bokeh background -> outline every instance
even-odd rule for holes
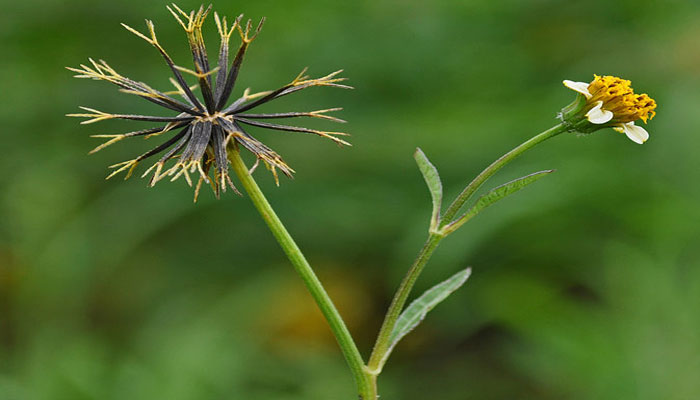
[[[312,89],[269,105],[267,111],[308,110],[342,105],[353,147],[343,149],[313,136],[253,130],[253,134],[281,153],[298,173],[278,187],[262,168],[255,176],[331,291],[366,357],[391,295],[426,235],[430,199],[411,156],[419,145],[439,168],[449,200],[483,167],[510,148],[555,123],[554,114],[575,96],[561,85],[562,79],[590,80],[593,73],[621,75],[659,102],[658,115],[648,126],[652,138],[642,147],[609,129],[584,138],[563,134],[516,160],[490,182],[491,186],[537,170],[554,168],[559,171],[483,213],[442,245],[416,287],[421,291],[468,265],[474,268],[471,281],[429,315],[427,322],[401,343],[380,379],[382,399],[585,399],[690,400],[700,398],[700,92],[700,2],[676,0],[397,1],[390,0],[280,2],[260,0],[215,3],[218,13],[269,19],[247,56],[237,89],[265,90],[286,83],[307,65],[315,77],[343,67],[355,91]],[[2,143],[0,195],[0,400],[140,399],[354,399],[352,381],[324,320],[247,199],[228,193],[218,202],[209,191],[193,206],[191,190],[181,181],[148,189],[143,179],[104,181],[106,166],[135,156],[152,145],[137,139],[119,143],[88,158],[87,152],[100,142],[89,134],[124,132],[144,125],[110,121],[84,127],[63,115],[84,105],[115,112],[154,112],[152,105],[103,83],[74,79],[63,67],[85,62],[88,57],[103,58],[125,75],[166,89],[168,70],[154,49],[119,26],[120,21],[141,29],[144,17],[154,19],[160,40],[180,64],[190,66],[184,34],[160,1],[3,1],[0,17],[0,112]],[[219,48],[212,19],[206,24],[210,50]],[[184,9],[199,7],[195,1],[180,1]],[[322,121],[317,127],[338,129]]]

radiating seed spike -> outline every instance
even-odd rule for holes
[[[304,67],[302,70],[292,82],[292,84],[296,84],[296,83],[305,79],[304,74],[307,72],[308,68],[309,67]]]
[[[266,17],[262,17],[259,23],[257,28],[256,29],[256,37],[261,30],[263,26],[266,21]]]
[[[232,34],[234,30],[238,30],[239,34],[239,35],[243,36],[242,25],[241,27],[241,22],[244,16],[244,14],[240,14],[234,21],[233,25],[232,25],[230,30],[231,34]]]
[[[81,74],[84,74],[85,72],[86,71],[72,67],[65,67],[67,70]]]
[[[130,160],[129,160],[114,164],[108,166],[108,169],[111,169],[118,168],[134,161],[134,159]]]
[[[132,175],[135,169],[139,162],[138,161],[134,163],[133,163],[131,167],[129,169],[127,173],[124,178],[124,180],[125,180],[129,179]]]
[[[154,45],[154,41],[151,39],[150,39],[135,29],[123,23],[120,24],[123,26],[123,27],[144,40],[153,45]]]
[[[243,14],[240,14],[236,21],[237,22],[236,25],[237,30],[241,39],[241,40],[245,41],[245,37],[244,28],[242,24],[241,23],[243,16]]]
[[[115,77],[123,78],[120,74],[115,71],[112,67],[108,65],[106,61],[102,60],[99,60],[102,68]]]
[[[336,107],[332,108],[319,110],[317,110],[313,112],[320,113],[324,113],[331,112],[342,111],[343,109],[343,107]]]
[[[172,6],[182,15],[186,18],[189,18],[188,14],[178,7],[175,3],[171,3]]]
[[[223,28],[222,25],[222,21],[221,21],[217,12],[214,12],[214,18],[217,29],[221,37],[223,38],[225,37],[224,32],[226,31],[225,20],[225,18],[223,22]]]
[[[218,66],[208,71],[209,72],[200,73],[187,68],[175,65],[174,67],[178,70],[182,72],[184,72],[194,76],[198,78],[204,78],[211,75],[215,73],[220,69]]]
[[[180,176],[184,174],[184,171],[186,171],[185,166],[181,163],[179,163],[176,167],[180,168],[179,169],[179,171],[176,169],[171,172],[170,172],[169,176],[171,175],[173,176],[170,181],[173,182],[179,178]]]
[[[98,59],[99,63],[105,68],[111,71],[113,71],[113,70],[104,59]]]
[[[225,191],[226,193],[226,183],[225,178],[226,172],[224,171],[217,171],[216,174],[218,175],[217,178],[218,185],[224,193]]]
[[[279,186],[279,179],[275,166],[271,166],[271,171],[273,175],[275,182],[276,186],[280,187]]]
[[[162,169],[164,165],[164,162],[157,162],[158,166],[155,171],[153,177],[154,181],[156,182],[158,181],[160,176],[161,176]]]
[[[119,89],[119,93],[120,92],[127,94],[132,94],[144,97],[155,98],[159,98],[160,96],[154,93],[146,92],[137,90],[129,89]]]
[[[109,166],[110,169],[117,168],[119,168],[115,171],[114,171],[106,177],[106,179],[110,179],[111,178],[117,174],[129,168],[133,169],[138,163],[139,162],[134,159],[132,160],[131,160],[116,164]],[[130,176],[128,173],[126,179]]]
[[[211,11],[213,7],[213,4],[210,3],[206,10],[205,10],[201,16],[201,22],[203,23],[204,21],[207,17]]]
[[[194,10],[192,10],[189,15],[188,18],[188,27],[187,32],[189,33],[193,32],[194,28],[194,24],[195,14]]]
[[[193,203],[196,203],[198,199],[199,194],[202,182],[203,181],[201,177],[200,177],[194,191],[194,196]]]
[[[153,137],[159,136],[160,135],[168,131],[169,130],[160,130],[162,131],[155,132],[150,134],[144,135],[144,140],[147,140]]]
[[[253,93],[255,94],[250,94],[246,97],[250,100],[253,100],[258,98],[263,97],[273,92],[271,91],[264,91],[263,92]]]
[[[153,137],[159,136],[160,135],[165,132],[160,131],[162,132],[157,132],[150,134],[144,136],[144,140],[147,140]]]
[[[154,24],[152,20],[146,20],[146,23],[152,38],[152,42],[154,45],[158,45],[158,41],[156,36]]]
[[[234,22],[230,28],[228,28],[227,33],[227,37],[230,38],[238,25],[238,20],[234,20]],[[225,19],[224,17],[224,21],[227,23]]]
[[[183,168],[183,174],[188,185],[188,186],[192,187],[192,181],[190,176],[187,170]]]
[[[93,154],[117,142],[122,140],[127,136],[123,135],[117,135],[119,136],[114,137],[91,150],[88,154]],[[94,137],[98,137],[95,135],[91,136]]]
[[[327,75],[327,76],[320,78],[321,80],[325,80],[330,79],[339,74],[343,72],[345,70],[341,69]]]
[[[228,174],[227,173],[226,178],[227,182],[230,188],[237,194],[242,196],[241,192],[237,189],[233,183],[233,182]]]
[[[176,89],[178,93],[184,93],[183,89],[181,87],[173,77],[170,77],[169,80],[171,83]]]
[[[201,177],[205,179],[208,184],[210,182],[209,178],[206,173],[205,173],[201,164],[201,162],[197,162],[196,164],[197,170],[199,173]]]
[[[92,58],[88,58],[88,59],[95,69],[97,71],[101,74],[105,74],[104,73],[101,69],[100,65],[94,60]]]
[[[252,175],[259,165],[260,159],[259,157],[256,157],[256,160],[254,164],[249,170],[249,174],[251,174]]]
[[[161,162],[157,162],[158,166],[151,179],[149,182],[149,186],[153,187],[160,179],[161,177],[161,171],[164,164]]]
[[[177,162],[177,163],[165,171],[163,173],[159,179],[158,180],[162,179],[163,177],[170,176],[174,175],[177,170],[180,166],[180,161]]]
[[[209,184],[212,189],[217,200],[220,199],[220,190],[217,183],[216,185],[213,180],[209,180]]]
[[[170,6],[166,6],[166,8],[173,16],[182,27],[185,31],[187,31],[187,27],[180,17]]]
[[[158,165],[162,163],[158,162],[156,162],[144,172],[141,176],[141,178],[145,178],[155,167],[156,169]]]

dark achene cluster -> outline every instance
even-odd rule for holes
[[[148,36],[124,24],[125,28],[154,46],[166,61],[174,77],[169,79],[176,90],[167,92],[157,90],[144,83],[123,77],[104,61],[90,60],[91,66],[83,65],[68,69],[77,73],[76,77],[107,81],[120,87],[120,91],[136,95],[178,114],[166,117],[108,113],[81,106],[88,113],[72,114],[68,116],[91,118],[81,123],[86,124],[109,119],[119,119],[158,122],[163,124],[153,128],[121,134],[93,136],[110,139],[94,149],[93,153],[125,138],[141,136],[148,138],[172,132],[168,140],[136,158],[111,166],[114,170],[108,178],[126,170],[127,179],[139,163],[156,155],[161,157],[142,176],[153,173],[149,183],[150,187],[165,177],[175,180],[182,176],[192,186],[191,174],[199,175],[195,191],[195,201],[203,182],[208,183],[217,195],[228,186],[235,190],[228,173],[227,151],[238,144],[257,156],[256,167],[261,160],[277,179],[277,169],[289,177],[294,172],[278,154],[244,130],[243,125],[275,130],[316,134],[342,145],[349,144],[338,137],[346,134],[267,122],[272,119],[312,117],[345,122],[326,114],[341,108],[305,112],[251,113],[254,108],[280,97],[314,86],[350,87],[339,83],[346,79],[335,77],[342,71],[337,71],[321,78],[311,79],[303,71],[291,82],[275,90],[253,93],[246,89],[241,97],[229,103],[246,50],[258,34],[264,21],[262,19],[253,33],[250,19],[243,27],[241,14],[229,28],[225,17],[221,18],[214,12],[214,17],[221,40],[217,65],[211,69],[202,34],[202,26],[212,6],[187,13],[174,5],[169,10],[185,30],[194,61],[194,71],[176,65],[157,40],[152,20],[146,20]],[[240,34],[241,43],[232,61],[229,65],[229,41],[235,30]],[[191,86],[186,83],[183,74],[195,76],[198,84]],[[198,87],[201,94],[201,99],[192,91]],[[176,160],[174,164],[166,166],[169,160]]]

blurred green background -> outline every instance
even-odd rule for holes
[[[469,283],[429,315],[427,322],[398,347],[380,380],[382,399],[700,399],[700,95],[700,5],[697,1],[605,0],[403,1],[393,0],[215,3],[220,14],[269,19],[247,56],[237,89],[267,90],[288,82],[306,65],[314,77],[342,68],[356,90],[312,89],[269,105],[268,111],[309,110],[343,105],[353,147],[344,149],[313,136],[251,130],[253,134],[279,152],[298,174],[278,187],[262,168],[255,176],[327,285],[366,356],[391,295],[426,235],[430,199],[411,156],[419,145],[439,168],[449,200],[487,163],[554,122],[555,113],[575,96],[560,84],[563,79],[589,81],[593,73],[621,75],[658,101],[658,116],[647,126],[652,138],[643,147],[608,129],[583,138],[564,134],[519,158],[491,181],[489,187],[537,170],[555,168],[559,171],[484,213],[443,243],[416,287],[421,291],[466,266],[475,268]],[[104,181],[108,165],[134,157],[152,145],[136,139],[119,143],[89,158],[86,153],[100,142],[89,134],[126,132],[144,125],[110,121],[85,127],[64,116],[83,105],[114,112],[156,112],[150,104],[103,83],[74,79],[63,67],[85,62],[88,57],[103,58],[126,76],[168,88],[168,70],[153,48],[119,27],[120,21],[143,30],[143,18],[153,19],[161,42],[180,65],[191,66],[184,34],[160,2],[128,1],[4,1],[0,16],[2,156],[0,223],[0,400],[127,399],[354,399],[352,381],[332,337],[304,288],[247,199],[228,193],[218,202],[207,190],[193,206],[191,190],[181,181],[148,189],[141,179]],[[219,48],[212,19],[206,25],[210,51]],[[181,1],[182,9],[198,8],[199,2]],[[332,123],[310,125],[338,130]]]

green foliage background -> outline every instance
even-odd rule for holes
[[[492,159],[555,122],[554,113],[574,98],[561,84],[562,79],[590,80],[593,73],[623,76],[659,102],[658,115],[648,126],[652,138],[642,147],[609,130],[584,137],[563,134],[517,160],[491,181],[491,186],[537,170],[556,168],[557,172],[483,213],[445,241],[418,284],[423,290],[468,265],[474,268],[469,283],[429,315],[426,323],[400,344],[381,378],[382,399],[586,399],[687,400],[700,398],[700,134],[700,2],[676,0],[397,1],[392,0],[279,2],[260,0],[214,4],[219,13],[269,19],[245,60],[238,89],[266,90],[287,82],[306,65],[315,77],[342,67],[356,91],[314,89],[269,106],[269,110],[305,110],[341,106],[354,147],[342,149],[312,136],[258,131],[254,134],[281,154],[299,174],[277,187],[262,169],[255,175],[335,298],[366,356],[394,288],[425,238],[431,203],[411,153],[419,145],[441,171],[448,201]],[[123,132],[140,124],[112,122],[86,126],[63,116],[84,105],[115,112],[150,112],[153,106],[102,83],[75,79],[63,68],[101,57],[129,77],[167,88],[167,68],[154,50],[119,26],[120,21],[141,29],[143,17],[153,19],[162,43],[180,64],[190,66],[184,34],[160,2],[129,1],[111,2],[25,0],[4,2],[0,16],[0,113],[2,142],[0,208],[0,400],[125,399],[351,399],[353,387],[342,358],[319,313],[247,199],[228,194],[218,201],[207,191],[194,206],[190,189],[180,182],[147,189],[142,179],[104,181],[106,166],[135,156],[151,145],[140,140],[123,141],[89,158],[85,153],[99,143],[88,134]],[[218,48],[213,21],[208,20],[209,50]],[[181,8],[200,6],[188,0]]]

